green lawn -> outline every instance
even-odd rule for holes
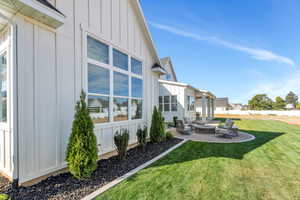
[[[289,125],[283,122],[255,120],[237,120],[236,123],[239,128],[256,136],[256,140],[250,142],[237,144],[219,144],[192,142],[188,142],[151,166],[141,171],[132,177],[96,198],[98,200],[107,199],[116,200],[142,200],[146,199],[153,200],[162,200],[166,199],[175,200],[191,199],[216,200],[273,199],[283,200],[286,199],[300,200],[300,127]]]

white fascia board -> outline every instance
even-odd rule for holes
[[[33,0],[16,0],[20,3],[38,12],[55,21],[55,25],[53,24],[48,24],[46,25],[55,26],[52,28],[57,28],[63,24],[64,24],[65,18],[65,16],[58,12],[44,5],[37,1]],[[25,13],[23,14],[27,15],[30,13]],[[43,22],[42,20],[36,19],[38,20]],[[22,8],[21,11],[22,13]]]

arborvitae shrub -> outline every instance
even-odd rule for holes
[[[114,137],[114,142],[117,148],[117,152],[118,152],[119,159],[123,160],[126,156],[127,149],[129,140],[129,132],[126,128],[125,130],[117,131]]]
[[[144,150],[147,143],[147,134],[148,136],[147,131],[148,131],[146,125],[142,130],[141,126],[137,131],[137,135],[139,146],[141,146]]]
[[[150,141],[154,143],[157,143],[165,141],[166,138],[165,133],[165,126],[163,118],[161,112],[157,110],[156,106],[155,105],[154,110],[152,116],[151,126],[150,133]]]
[[[98,150],[97,145],[97,141],[96,137],[94,133],[94,126],[91,118],[89,114],[88,108],[86,102],[86,95],[82,90],[81,94],[80,99],[77,103],[75,109],[75,114],[72,126],[72,132],[70,138],[69,136],[69,141],[66,154],[66,161],[68,165],[69,170],[74,177],[81,179],[89,178],[93,172],[97,168]]]

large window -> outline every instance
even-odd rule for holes
[[[6,52],[0,55],[0,90],[1,88],[0,95],[0,122],[7,122],[7,57]]]
[[[188,109],[187,107],[188,111],[194,111],[195,109],[195,98],[192,96],[188,96],[187,99],[187,105]]]
[[[177,95],[172,95],[174,96],[159,96],[159,107],[160,111],[165,112],[172,111],[174,111],[172,112],[177,111]]]
[[[142,119],[143,113],[143,88],[142,63],[126,54],[89,36],[87,37],[88,77],[88,106],[94,123],[100,123],[124,121],[131,120]]]
[[[87,41],[88,54],[88,58],[95,60],[102,63],[108,64],[109,62],[109,46],[92,38],[88,36]]]

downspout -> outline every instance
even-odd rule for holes
[[[10,106],[10,110],[12,111],[10,117],[10,122],[9,127],[12,133],[13,133],[12,137],[13,137],[11,145],[12,157],[12,173],[13,182],[12,185],[13,189],[18,187],[19,185],[19,142],[18,119],[18,73],[17,50],[17,24],[7,17],[1,13],[0,14],[0,18],[4,19],[10,26],[11,33],[11,38],[10,49],[9,49],[11,57],[10,59],[11,67],[10,80],[11,84],[10,93],[11,96],[10,101],[11,101]]]

